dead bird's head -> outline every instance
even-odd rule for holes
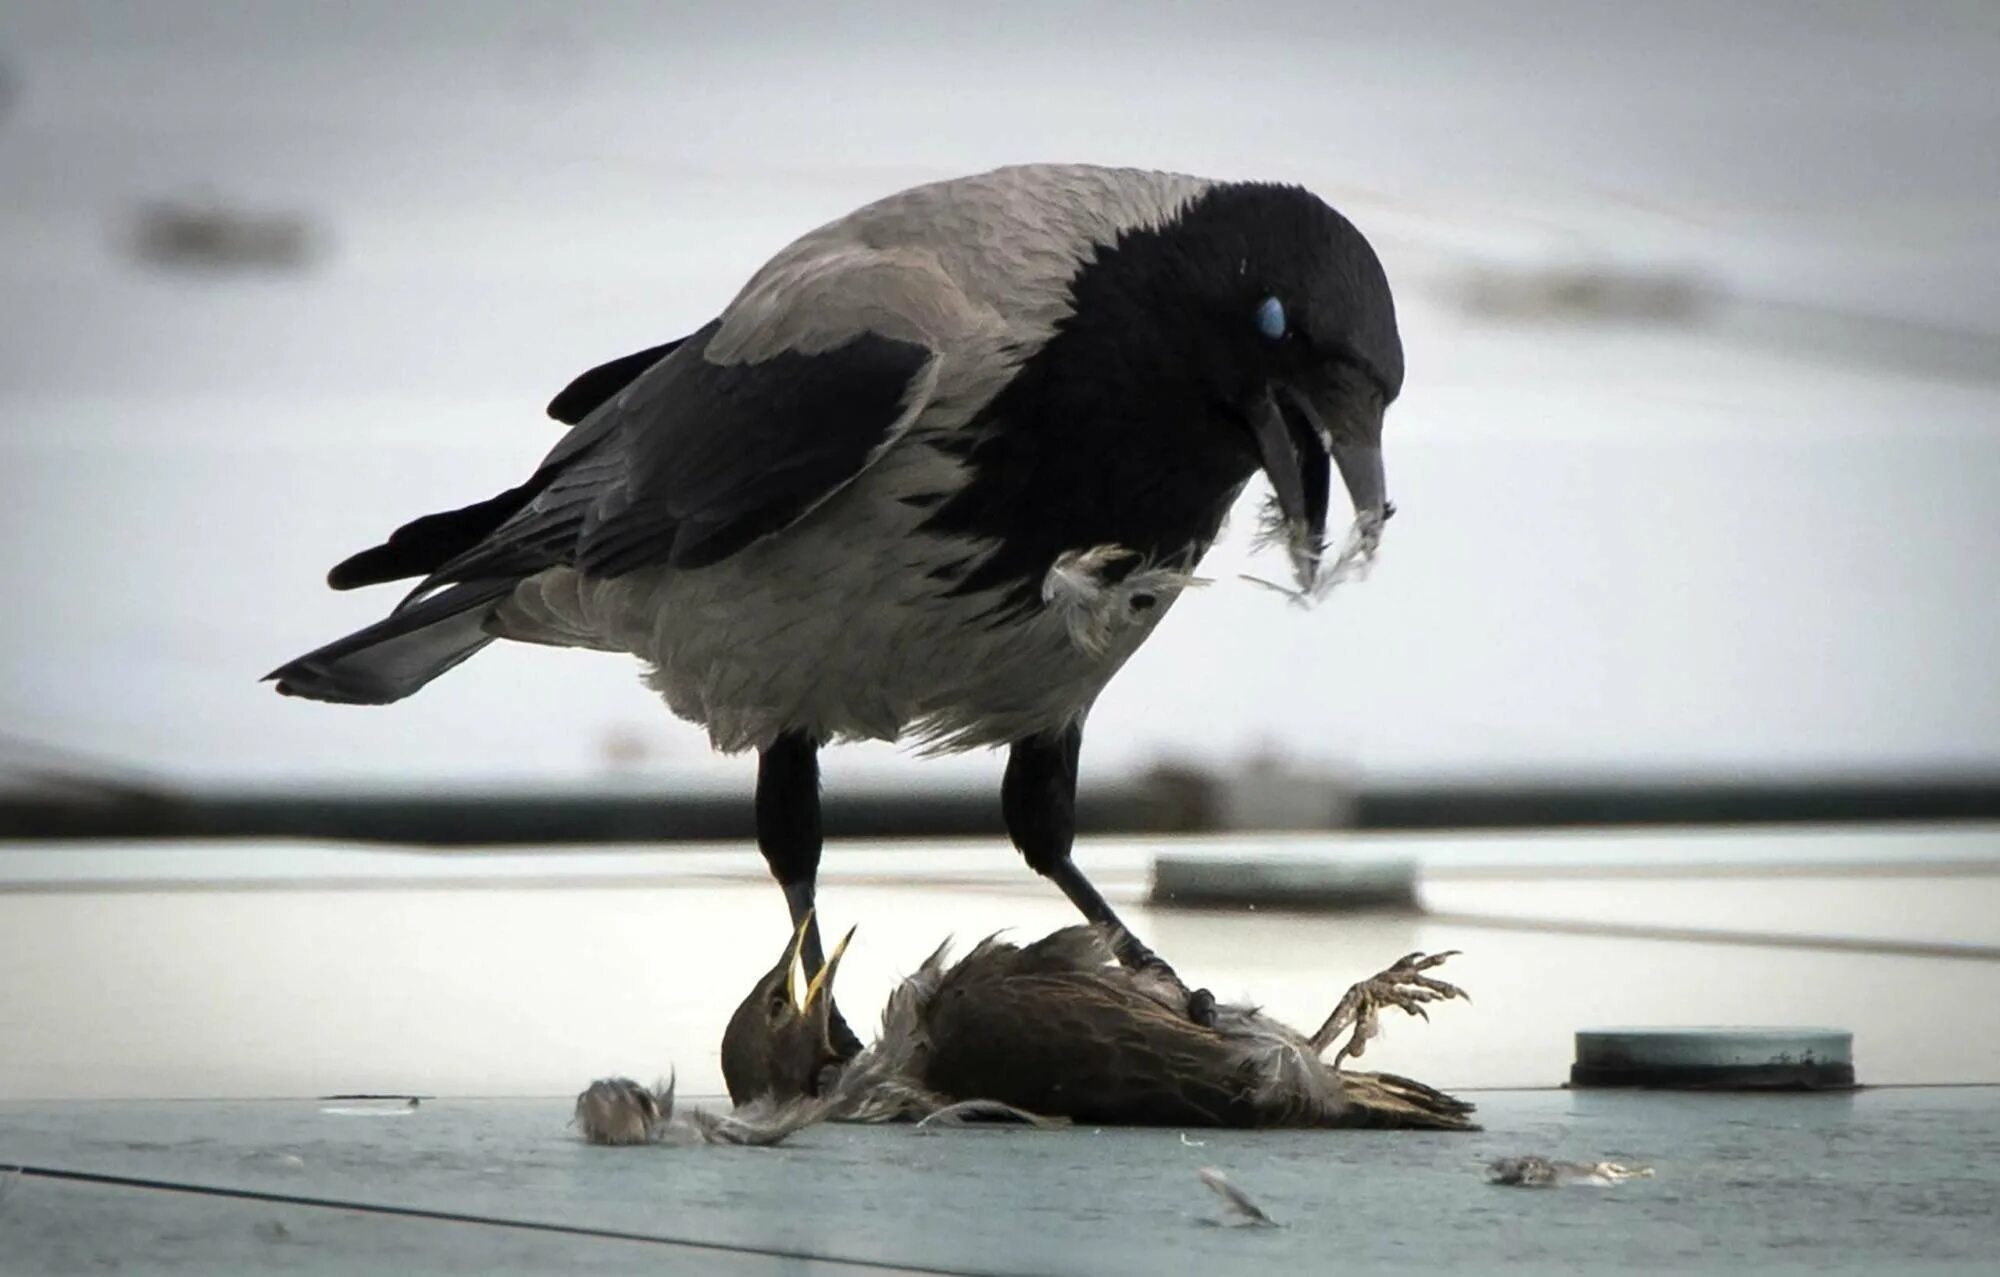
[[[735,1011],[724,1034],[721,1049],[722,1070],[732,1102],[740,1106],[760,1097],[780,1101],[820,1094],[822,1079],[830,1068],[837,1070],[843,1061],[831,1042],[832,986],[836,970],[853,935],[852,927],[834,948],[822,969],[807,982],[802,998],[798,993],[798,968],[807,928],[804,922],[791,939],[780,961],[764,974]]]

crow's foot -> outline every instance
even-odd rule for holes
[[[848,1025],[836,1004],[830,1008],[829,1037],[834,1051],[843,1062],[852,1060],[861,1053],[864,1046]]]
[[[1153,985],[1150,995],[1169,1008],[1183,1010],[1191,1022],[1203,1027],[1213,1027],[1218,1016],[1215,996],[1207,988],[1190,990],[1172,967],[1121,924],[1110,929],[1113,953],[1121,965],[1141,978],[1142,983]]]
[[[1143,964],[1132,968],[1142,981],[1153,986],[1151,995],[1169,1009],[1182,1010],[1191,1022],[1202,1027],[1213,1027],[1217,1017],[1217,1002],[1212,992],[1205,988],[1190,990],[1169,964],[1147,950]]]

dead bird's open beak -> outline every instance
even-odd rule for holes
[[[809,909],[796,930],[782,962],[784,977],[784,986],[787,1002],[795,1008],[801,1008],[797,988],[797,977],[803,948],[808,931],[812,924],[814,911]]]
[[[851,927],[835,946],[821,970],[809,982],[803,1001],[798,1004],[801,1014],[809,1014],[822,992],[826,992],[827,1002],[831,1003],[831,985],[834,974],[855,932],[856,927]],[[802,942],[803,928],[800,937]]]
[[[834,948],[820,971],[809,980],[801,998],[798,983],[805,940],[815,913],[809,909],[794,934],[781,961],[786,1002],[802,1015],[809,1013],[824,992],[830,1002],[834,974],[856,930],[852,926]]]

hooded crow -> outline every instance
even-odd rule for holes
[[[1271,484],[1268,525],[1309,597],[1371,553],[1389,512],[1379,443],[1384,413],[1405,372],[1390,287],[1372,246],[1344,216],[1300,187],[1078,165],[1026,165],[925,185],[880,200],[803,236],[759,270],[721,314],[692,334],[585,371],[548,405],[571,428],[520,486],[463,508],[420,518],[330,571],[334,589],[422,578],[386,619],[292,661],[269,676],[284,694],[359,705],[399,701],[497,639],[632,653],[675,715],[705,726],[716,749],[760,752],[755,808],[759,844],[799,926],[811,919],[821,844],[817,751],[829,741],[907,741],[937,752],[1007,746],[1001,808],[1013,843],[1091,920],[1117,936],[1120,961],[1168,973],[1071,861],[1081,726],[1095,698],[1185,588],[1243,487],[1260,470]],[[1328,555],[1329,479],[1337,469],[1357,513],[1344,552]],[[805,967],[824,963],[817,926],[806,926]],[[1189,1011],[1204,1019],[1214,1000],[1197,993]]]

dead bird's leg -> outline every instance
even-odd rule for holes
[[[1471,999],[1456,985],[1422,974],[1459,954],[1456,950],[1433,955],[1411,952],[1386,970],[1351,987],[1310,1041],[1316,1052],[1322,1053],[1351,1024],[1354,1033],[1335,1056],[1332,1067],[1337,1070],[1346,1058],[1362,1056],[1367,1042],[1379,1033],[1379,1013],[1384,1006],[1395,1006],[1414,1016],[1429,1019],[1424,1004],[1456,998]]]

